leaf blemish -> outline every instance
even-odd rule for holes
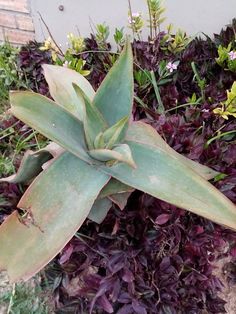
[[[18,217],[19,221],[24,225],[29,228],[29,227],[33,225],[34,226],[38,228],[42,233],[44,233],[44,229],[43,231],[42,229],[35,221],[31,210],[30,209],[29,207],[26,212],[22,215],[19,214]]]
[[[152,184],[159,184],[160,182],[160,180],[155,176],[149,176],[149,179]]]

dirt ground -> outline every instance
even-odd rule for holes
[[[231,258],[227,257],[220,260],[215,263],[216,268],[214,272],[215,275],[220,279],[224,286],[224,287],[221,293],[219,293],[219,296],[227,302],[225,306],[227,313],[228,314],[236,314],[236,283],[235,285],[231,285],[227,282],[226,277],[227,279],[227,272],[223,270],[224,265],[225,265],[229,262]]]
[[[54,314],[52,297],[51,290],[47,289],[45,290],[41,290],[40,281],[41,283],[41,276],[37,275],[33,278],[29,280],[25,283],[15,286],[13,284],[9,284],[9,281],[6,272],[0,272],[0,314],[14,314],[15,312],[20,313],[22,312],[31,314],[31,309],[33,313],[41,313]],[[2,301],[3,297],[4,299],[3,303]],[[25,301],[29,301],[26,304]]]
[[[0,297],[4,295],[7,292],[12,290],[12,286],[10,285],[9,285],[7,277],[5,273],[4,272],[0,272]],[[1,304],[0,305],[0,314],[5,314],[7,313],[7,309],[8,309],[7,305]]]

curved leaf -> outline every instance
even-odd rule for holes
[[[0,227],[0,269],[6,269],[12,282],[22,279],[26,280],[31,277],[48,263],[65,245],[72,237],[81,225],[88,215],[95,200],[100,191],[109,180],[109,176],[98,171],[70,153],[64,153],[46,170],[40,174],[27,190],[17,206],[27,211],[26,217],[20,219],[16,211],[8,217]]]
[[[109,167],[102,166],[103,171],[109,174],[118,180],[126,184],[167,202],[182,208],[186,209],[211,220],[236,230],[236,208],[232,202],[213,186],[181,161],[177,157],[162,149],[156,147],[129,141],[128,144],[130,148],[137,167],[134,169],[123,163],[118,163]]]
[[[111,178],[111,179],[104,187],[98,196],[98,199],[107,197],[114,194],[130,192],[134,191],[135,190],[131,187],[113,178]]]
[[[123,210],[125,207],[127,203],[128,199],[131,194],[131,192],[127,192],[125,193],[120,193],[114,194],[109,196],[108,198],[120,208],[120,210]]]
[[[100,149],[90,150],[89,153],[94,159],[104,162],[110,162],[111,160],[111,163],[116,161],[123,162],[129,165],[130,166],[135,168],[136,166],[131,153],[129,146],[126,144],[120,144],[122,145],[118,145],[112,150],[104,149]]]
[[[108,149],[112,149],[115,144],[119,144],[123,142],[125,137],[128,126],[129,117],[128,116],[123,118],[104,132],[103,137],[106,144],[106,148]]]
[[[97,91],[93,101],[94,105],[96,106],[110,126],[114,125],[117,122],[121,119],[126,116],[130,117],[132,108],[133,100],[133,62],[132,51],[130,43],[127,41],[123,51],[118,59],[105,78]]]
[[[11,111],[16,117],[51,140],[54,141],[62,147],[71,152],[80,158],[88,162],[93,162],[87,153],[87,148],[84,137],[83,123],[67,111],[49,99],[36,93],[26,91],[26,92],[10,92]]]
[[[52,142],[44,148],[34,152],[30,150],[26,151],[21,161],[21,163],[17,173],[10,176],[9,177],[0,179],[0,182],[17,183],[28,183],[33,179],[44,169],[44,164],[48,164],[49,160],[51,164],[52,159],[58,156],[64,152],[64,151],[65,150],[55,143]]]
[[[130,124],[127,132],[126,139],[129,140],[147,145],[159,147],[168,152],[176,157],[186,165],[196,172],[200,175],[207,180],[214,178],[218,173],[218,172],[208,167],[193,161],[178,153],[167,144],[158,133],[154,128],[149,125],[139,121],[140,122],[134,122]]]
[[[103,222],[103,221],[106,217],[109,211],[112,206],[112,203],[116,204],[121,210],[123,210],[127,203],[127,201],[131,193],[129,192],[125,192],[127,193],[121,193],[113,194],[108,197],[103,198],[99,199],[96,200],[88,216],[89,219],[99,224]]]
[[[95,222],[99,224],[104,220],[108,212],[112,205],[112,203],[115,203],[122,210],[123,210],[131,193],[134,189],[113,178],[111,178],[109,182],[105,185],[99,194],[89,214],[88,218]]]
[[[0,182],[17,183],[26,183],[30,181],[36,177],[43,169],[42,170],[42,165],[52,158],[52,155],[47,151],[42,151],[34,152],[30,150],[28,150],[24,155],[17,173],[10,176],[9,177],[0,179]]]
[[[89,213],[88,218],[98,224],[102,223],[102,222],[106,217],[112,205],[112,201],[107,198],[103,198],[101,199],[97,199],[93,205]]]
[[[101,114],[98,110],[91,102],[88,97],[84,94],[80,87],[73,83],[73,87],[75,91],[77,96],[82,98],[84,102],[84,108],[85,110],[83,123],[84,125],[85,136],[89,149],[93,149],[94,147],[94,143],[95,139],[99,133],[105,131],[108,126],[106,122],[103,118]]]
[[[97,134],[97,137],[96,135],[93,145],[94,143],[94,149],[101,149],[105,147],[105,145],[104,136],[102,132],[101,132]]]
[[[44,75],[47,82],[49,86],[49,90],[51,95],[56,102],[74,115],[82,121],[83,121],[84,112],[83,103],[83,96],[77,96],[71,83],[74,83],[78,85],[89,99],[92,100],[95,94],[95,93],[91,85],[82,75],[75,71],[62,66],[50,65],[46,64],[42,66],[44,71]]]

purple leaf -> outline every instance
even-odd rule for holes
[[[122,279],[126,282],[130,283],[131,282],[135,279],[134,278],[133,274],[129,269],[125,268],[123,271],[122,275]]]
[[[72,245],[68,245],[63,251],[61,256],[59,260],[60,265],[61,264],[64,264],[66,262],[70,259],[72,252],[73,254],[74,249]]]
[[[124,305],[122,308],[117,311],[117,314],[132,314],[133,312],[133,310],[132,305]]]
[[[108,313],[112,313],[114,312],[113,308],[111,304],[107,298],[106,295],[102,295],[104,296],[99,297],[97,301],[97,304],[100,305],[103,310]]]
[[[141,305],[137,300],[133,300],[132,302],[132,306],[135,312],[135,313],[140,314],[147,314],[147,312],[144,306]]]
[[[160,215],[156,218],[155,223],[159,225],[162,225],[169,221],[170,217],[170,215],[168,214],[162,214]]]

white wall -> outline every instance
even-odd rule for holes
[[[53,36],[57,42],[65,46],[67,33],[72,32],[76,34],[79,30],[80,34],[84,36],[88,35],[91,31],[91,23],[95,24],[105,22],[111,27],[111,32],[117,27],[127,26],[128,0],[31,0],[31,6],[36,32],[36,40],[42,40],[48,36],[47,31],[40,21],[37,11],[41,13]],[[173,23],[176,27],[180,27],[190,35],[195,35],[201,31],[209,35],[219,32],[223,26],[231,22],[232,18],[236,17],[236,0],[165,0],[166,14],[167,19],[166,23]],[[142,12],[147,18],[147,8],[144,0],[131,0],[133,12]],[[60,12],[59,8],[60,4],[64,6],[64,10]],[[147,34],[147,30],[143,35],[145,37]]]

